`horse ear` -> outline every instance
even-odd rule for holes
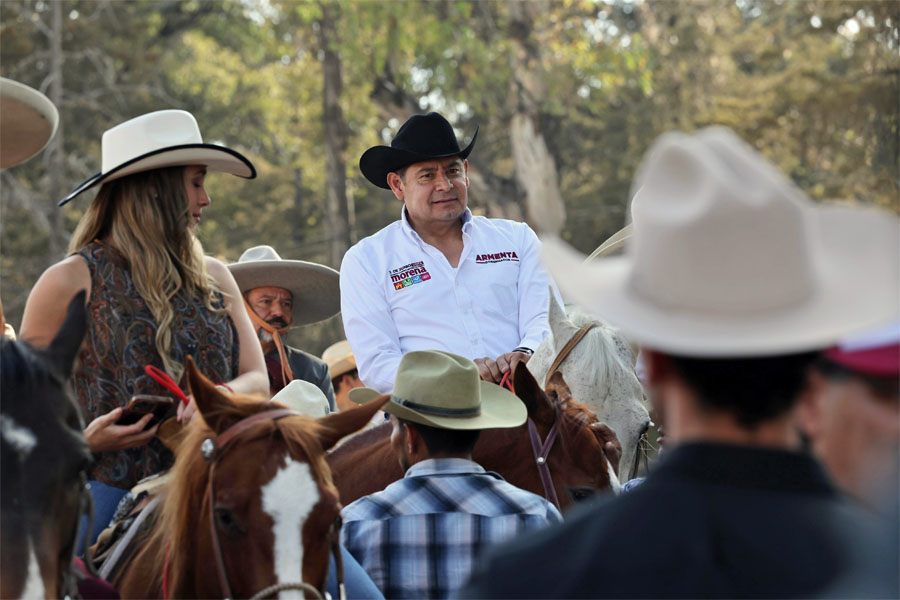
[[[69,379],[71,375],[76,356],[84,338],[86,327],[86,315],[85,306],[86,290],[80,290],[69,303],[64,321],[56,335],[48,347],[43,352],[50,367],[65,379]]]
[[[554,409],[550,400],[526,366],[524,362],[518,362],[515,367],[513,375],[513,381],[515,393],[525,404],[530,418],[537,423],[552,423],[554,416]]]
[[[236,421],[238,417],[228,408],[233,408],[233,403],[219,388],[199,371],[192,357],[188,354],[185,364],[189,393],[193,396],[198,408],[204,419],[211,429],[217,433],[222,433]]]
[[[558,301],[551,286],[549,296],[548,319],[554,344],[554,348],[557,354],[578,329],[569,319],[563,306]]]
[[[323,449],[327,450],[336,444],[340,439],[361,429],[374,417],[375,413],[385,405],[390,398],[389,394],[347,410],[333,413],[319,419],[318,423],[323,426],[319,437]]]
[[[556,399],[559,404],[564,404],[572,400],[572,394],[568,385],[565,381],[561,371],[556,371],[548,381],[546,391],[547,395]]]

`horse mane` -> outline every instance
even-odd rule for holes
[[[229,396],[229,403],[221,403],[218,409],[206,415],[198,413],[183,434],[175,450],[176,460],[172,468],[173,476],[159,510],[158,522],[147,545],[159,554],[147,563],[157,570],[148,581],[162,581],[162,569],[168,553],[169,567],[169,593],[171,597],[180,597],[190,593],[184,589],[191,575],[185,566],[196,558],[196,541],[198,527],[207,528],[206,522],[198,523],[188,507],[199,505],[207,484],[210,464],[202,455],[200,447],[204,440],[217,435],[209,426],[206,420],[225,418],[227,423],[235,423],[252,415],[284,406],[278,403],[262,402],[255,396]],[[333,482],[319,437],[324,427],[311,417],[296,415],[275,420],[264,420],[240,435],[240,442],[250,442],[261,438],[280,436],[287,446],[290,455],[306,457],[312,473],[324,493],[338,497],[338,491]],[[197,514],[206,507],[201,506]]]
[[[597,371],[599,380],[611,382],[621,378],[624,373],[626,381],[621,382],[629,387],[641,398],[643,394],[642,387],[634,371],[637,357],[637,348],[632,344],[615,328],[577,310],[573,310],[568,316],[569,320],[577,327],[593,322],[597,324],[581,341],[578,346],[584,346],[584,356],[589,356],[597,362],[591,368]]]

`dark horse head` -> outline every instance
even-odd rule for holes
[[[84,489],[83,472],[90,463],[91,455],[83,435],[83,425],[78,408],[69,395],[66,384],[85,331],[85,294],[82,290],[70,303],[66,319],[51,344],[44,350],[32,348],[26,343],[5,340],[0,343],[0,460],[3,480],[0,489],[0,512],[2,543],[0,558],[0,597],[59,597],[71,591],[64,589],[63,581],[70,570],[80,512],[80,500]]]

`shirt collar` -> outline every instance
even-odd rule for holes
[[[486,473],[485,469],[481,466],[473,461],[459,458],[436,458],[423,460],[411,466],[407,471],[405,475],[406,478],[412,477],[434,475],[463,474],[482,474]]]
[[[405,203],[401,208],[401,222],[403,230],[408,234],[413,235],[418,239],[421,239],[417,232],[413,228],[410,223],[405,205]],[[464,232],[468,232],[468,230],[471,226],[472,216],[471,210],[467,207],[460,219],[462,223]]]
[[[745,446],[697,442],[683,444],[665,452],[652,476],[674,477],[681,480],[690,479],[703,483],[775,491],[834,494],[835,490],[821,466],[805,452],[757,448]]]

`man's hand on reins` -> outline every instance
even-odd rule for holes
[[[513,351],[499,356],[494,360],[486,357],[473,360],[478,368],[481,379],[490,382],[499,383],[506,372],[514,369],[515,365],[520,362],[527,363],[531,356],[524,352]]]

